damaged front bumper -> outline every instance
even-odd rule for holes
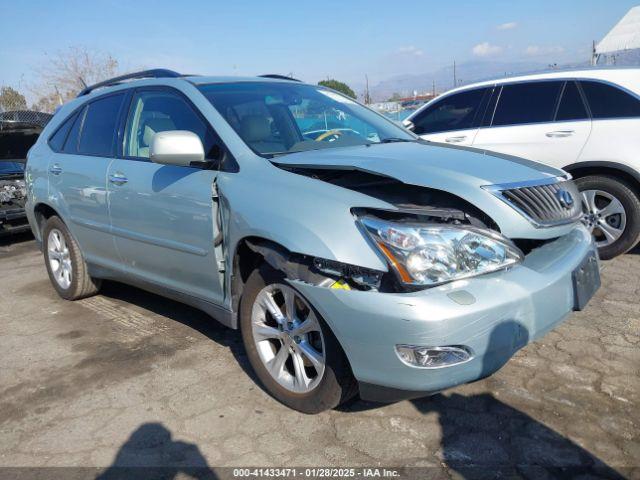
[[[318,309],[343,347],[360,386],[361,397],[371,400],[390,401],[426,395],[488,376],[507,362],[517,350],[549,331],[575,309],[574,274],[588,256],[596,257],[596,248],[589,233],[583,226],[576,226],[570,233],[530,252],[521,264],[511,269],[453,282],[442,286],[411,293],[388,293],[328,288],[299,281],[291,281]],[[424,368],[407,364],[397,353],[397,346],[405,345],[430,347],[464,346],[472,355],[464,362],[438,368]]]

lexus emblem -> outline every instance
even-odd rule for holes
[[[570,192],[563,189],[561,189],[556,192],[556,195],[561,206],[567,210],[571,209],[574,203],[574,200]]]

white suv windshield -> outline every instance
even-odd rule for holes
[[[371,111],[349,98],[329,89],[290,82],[237,82],[239,83],[209,84],[198,87],[201,91],[250,148],[259,154],[267,156],[325,148],[331,148],[397,141],[414,141],[415,137],[381,116]]]

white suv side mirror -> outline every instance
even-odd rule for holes
[[[402,121],[402,126],[408,130],[410,131],[414,131],[415,127],[415,125],[410,121],[405,119],[405,120]]]
[[[180,166],[190,166],[192,162],[200,162],[204,161],[205,156],[203,144],[198,136],[193,132],[181,130],[159,132],[154,135],[150,147],[150,160],[155,163]]]

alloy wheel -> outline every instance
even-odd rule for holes
[[[600,190],[583,190],[581,194],[583,206],[583,214],[582,221],[592,233],[595,237],[596,243],[599,248],[610,245],[619,239],[622,235],[626,226],[627,216],[623,205],[618,199],[606,191]]]
[[[259,357],[269,374],[284,388],[295,393],[307,393],[314,389],[322,380],[326,363],[324,338],[318,318],[306,300],[296,291],[287,285],[277,283],[265,286],[257,295],[252,310],[251,321],[253,337]]]
[[[47,255],[52,274],[57,284],[62,288],[66,290],[70,287],[72,280],[72,276],[73,272],[69,249],[66,243],[65,238],[60,230],[54,228],[48,233],[47,248]]]

